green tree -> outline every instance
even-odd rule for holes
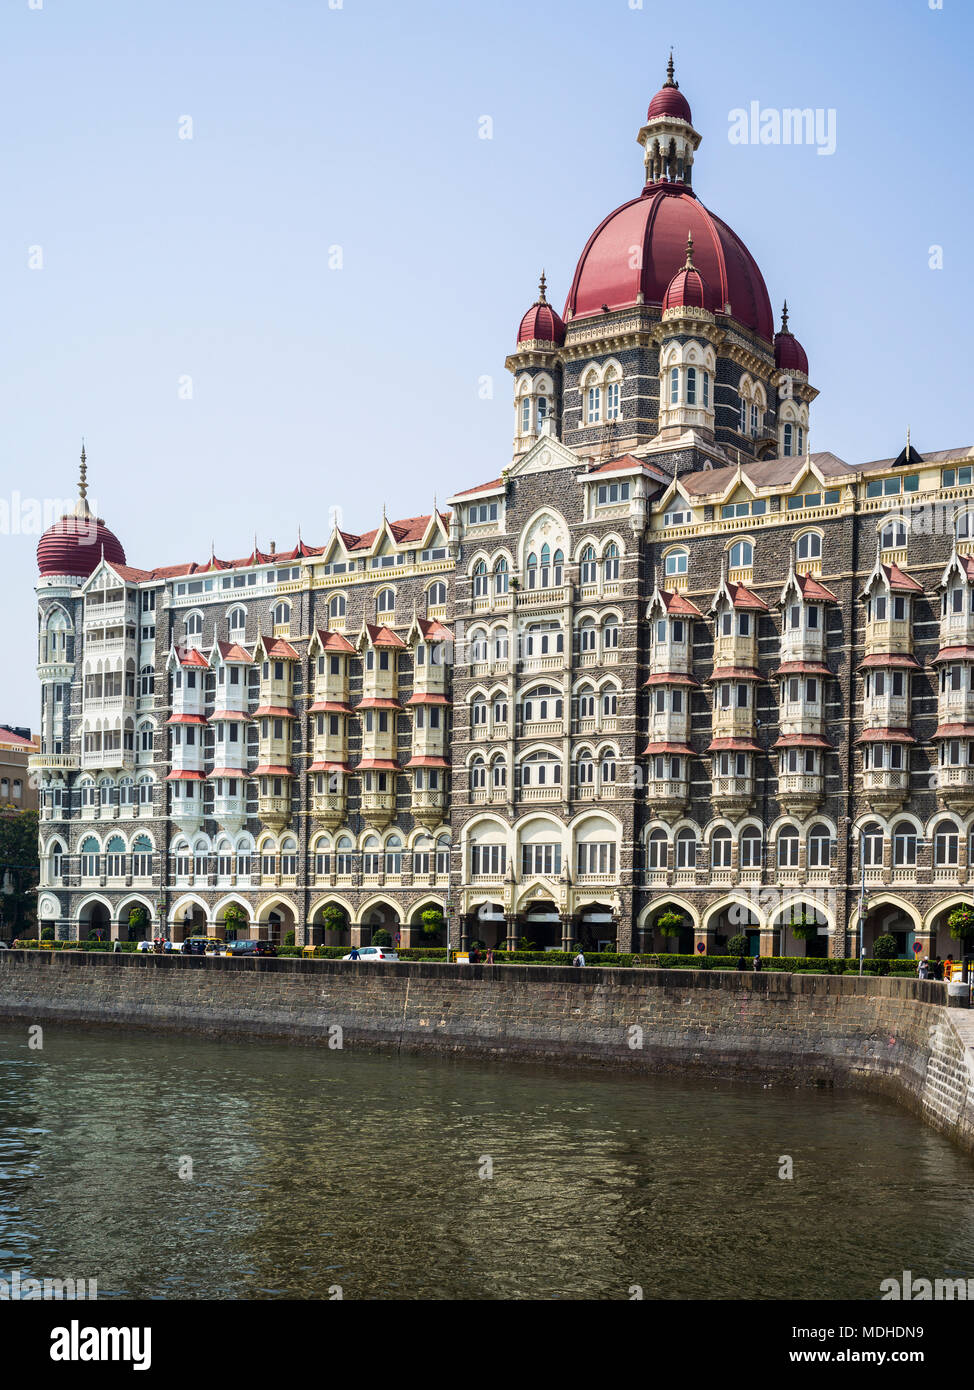
[[[666,910],[656,920],[656,926],[666,942],[678,940],[680,933],[687,923],[687,919],[679,912],[672,910]]]
[[[890,934],[885,934],[878,937],[873,945],[872,957],[877,960],[892,960],[898,956],[898,947],[895,937]]]
[[[439,907],[430,907],[422,912],[421,917],[423,932],[431,936],[436,934],[442,930],[444,921],[443,912]]]
[[[323,909],[322,918],[325,930],[337,932],[343,930],[346,925],[346,913],[339,907],[331,903]]]
[[[39,879],[38,812],[30,811],[0,812],[0,918],[0,938],[7,940],[14,936],[35,937],[37,932],[31,928],[36,921],[36,891]]]
[[[966,903],[957,907],[949,914],[947,921],[950,934],[952,938],[966,944],[974,935],[974,908]]]

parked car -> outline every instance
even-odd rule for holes
[[[358,947],[357,959],[365,963],[384,962],[398,962],[399,958],[395,949],[390,947],[372,946]],[[351,961],[354,957],[350,953],[340,958],[344,961]]]
[[[205,954],[207,946],[207,942],[206,938],[187,938],[181,945],[181,954],[201,955]]]
[[[276,957],[277,953],[276,946],[271,942],[260,940],[243,940],[229,943],[224,954],[234,957],[247,956],[270,957]]]

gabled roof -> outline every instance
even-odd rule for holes
[[[711,610],[712,612],[718,607],[722,593],[728,598],[734,608],[759,611],[769,611],[767,603],[743,584],[726,581],[722,581],[715,595]]]
[[[681,474],[681,484],[687,496],[725,496],[732,486],[742,483],[753,492],[791,488],[806,471],[814,474],[820,482],[838,483],[854,480],[858,471],[830,452],[820,452],[810,454],[748,462],[740,465]]]
[[[647,612],[647,616],[651,616],[654,608],[658,607],[668,615],[677,616],[684,616],[691,619],[704,617],[699,609],[679,591],[668,591],[657,586],[649,601]]]
[[[672,480],[669,474],[646,460],[638,458],[631,454],[626,455],[604,462],[589,470],[585,477],[601,474],[619,472],[643,471],[656,480],[668,486]]]
[[[316,629],[311,645],[315,645],[315,639],[323,652],[347,654],[354,654],[355,648],[342,634],[325,629]]]
[[[937,587],[944,587],[948,585],[951,573],[956,571],[962,580],[970,584],[974,584],[974,556],[958,553],[955,547],[953,551]]]
[[[224,663],[253,663],[254,659],[242,646],[235,642],[217,641],[216,646],[220,656]]]
[[[174,643],[173,654],[179,665],[186,667],[199,667],[209,670],[209,662],[198,649],[185,647]]]
[[[299,654],[291,644],[282,638],[266,637],[260,634],[255,645],[255,655],[262,650],[268,659],[285,660],[300,660]]]
[[[366,623],[365,628],[370,644],[374,647],[405,648],[405,644],[401,638],[388,627]]]
[[[443,624],[437,620],[416,619],[425,640],[433,642],[453,640],[454,633]]]
[[[803,575],[791,570],[784,584],[779,601],[782,606],[788,602],[788,591],[795,588],[800,600],[807,602],[838,602],[837,597],[815,577],[809,574]]]
[[[503,477],[453,494],[449,501],[460,501],[479,494],[503,491],[506,486],[506,481]]]

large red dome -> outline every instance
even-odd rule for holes
[[[775,334],[771,304],[762,274],[750,253],[731,228],[706,209],[684,185],[648,185],[643,194],[613,211],[592,234],[581,255],[565,307],[565,319],[636,305],[640,291],[646,304],[662,305],[669,283],[684,265],[688,231],[693,236],[694,262],[711,289],[718,313],[730,305],[729,315],[771,343]],[[633,247],[639,247],[642,257],[634,257]],[[632,267],[638,259],[642,268]]]
[[[100,562],[103,551],[106,559],[115,564],[126,564],[124,549],[118,539],[100,519],[90,515],[70,513],[46,530],[40,539],[37,548],[38,569],[41,576],[61,575],[75,577],[88,577]]]
[[[649,105],[647,113],[647,121],[662,116],[675,116],[692,124],[691,109],[688,102],[675,85],[665,85],[652,99]]]

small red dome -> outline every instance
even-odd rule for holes
[[[784,304],[781,329],[775,334],[774,343],[776,367],[781,370],[792,370],[808,375],[808,359],[803,347],[788,327],[788,316],[787,303]]]
[[[38,570],[41,576],[61,575],[86,578],[94,571],[101,559],[103,551],[106,559],[113,563],[125,565],[126,561],[124,549],[118,539],[101,520],[91,515],[69,513],[46,530],[38,542],[37,551]]]
[[[713,295],[707,282],[692,262],[693,245],[692,236],[688,238],[687,258],[686,263],[670,282],[663,299],[663,311],[684,307],[700,308],[712,312],[714,305]]]
[[[544,273],[542,273],[539,289],[539,297],[523,317],[520,324],[517,337],[517,343],[533,341],[550,342],[560,346],[565,342],[565,325],[562,319],[547,301],[545,295],[546,284]]]
[[[647,114],[647,121],[662,116],[672,116],[685,120],[688,124],[692,124],[691,109],[687,100],[676,86],[665,85],[651,100]]]

